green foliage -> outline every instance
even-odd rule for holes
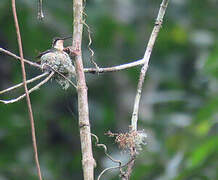
[[[214,77],[214,78],[218,78],[218,51],[217,47],[214,51],[214,52],[211,53],[207,60],[205,64],[205,67],[204,67],[207,74],[208,74]]]
[[[180,1],[170,1],[162,27],[152,53],[143,91],[140,109],[139,128],[145,130],[149,136],[146,145],[137,160],[132,179],[137,180],[213,180],[218,179],[217,159],[218,143],[217,131],[218,87],[218,69],[217,20],[218,14],[216,1],[208,0],[194,1],[186,0]],[[40,162],[44,179],[50,180],[57,179],[82,179],[80,141],[78,128],[77,97],[75,89],[70,88],[65,92],[53,81],[48,83],[31,95],[36,127]],[[132,1],[106,1],[94,0],[86,2],[86,22],[91,27],[93,41],[91,46],[95,52],[95,60],[100,67],[112,66],[129,62],[142,58],[157,15],[157,10],[161,1],[144,0]],[[98,136],[101,142],[107,144],[109,152],[112,156],[124,159],[125,152],[121,152],[112,140],[104,135],[105,131],[122,132],[128,131],[140,68],[136,67],[122,72],[86,76],[88,85],[91,127],[92,132]],[[37,179],[31,139],[30,125],[27,114],[26,102],[23,100],[15,104],[7,105],[0,104],[0,179],[4,180]],[[36,54],[51,47],[52,37],[62,37],[72,34],[72,1],[44,1],[45,20],[41,22],[37,21],[36,1],[25,1],[21,0],[16,2],[21,30],[25,58],[35,61]],[[18,54],[17,44],[10,2],[6,0],[0,0],[0,46]],[[22,81],[20,66],[18,61],[0,53],[0,90]],[[100,173],[101,169],[113,165],[106,160],[103,149],[93,148],[97,164],[96,172]],[[87,49],[88,39],[87,31],[84,27],[84,37],[83,46],[85,67],[93,67],[89,60],[89,53]],[[18,96],[23,93],[22,89],[0,96],[0,99],[6,99]],[[35,76],[41,72],[27,65],[27,79]],[[118,172],[108,172],[102,179],[118,179]],[[70,44],[69,40],[66,44]]]

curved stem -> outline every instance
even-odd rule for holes
[[[17,38],[19,49],[21,64],[23,79],[24,86],[26,97],[28,109],[29,116],[31,125],[33,146],[34,150],[35,160],[36,163],[38,176],[40,180],[42,180],[41,172],[38,158],[38,154],[37,147],[35,131],[34,121],[32,108],[31,103],[27,86],[26,78],[26,74],[24,62],[24,58],[23,54],[22,43],[19,26],[16,10],[16,7],[15,0],[12,0],[12,8],[14,19],[15,26],[16,30]]]

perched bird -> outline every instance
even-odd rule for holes
[[[52,48],[44,52],[40,53],[37,57],[38,58],[40,58],[43,71],[51,72],[52,71],[56,72],[54,78],[62,87],[63,89],[67,89],[69,86],[69,80],[71,80],[74,76],[75,78],[75,69],[72,63],[70,56],[64,50],[64,40],[68,39],[71,37],[68,37],[64,38],[56,38],[54,39],[52,44]],[[62,74],[63,76],[59,75]]]

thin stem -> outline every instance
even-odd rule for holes
[[[168,4],[169,0],[163,0],[160,6],[160,7],[156,21],[148,43],[147,46],[143,59],[144,63],[143,67],[141,69],[140,75],[137,88],[137,92],[135,98],[134,107],[131,122],[131,129],[137,131],[137,124],[138,118],[139,104],[141,96],[142,88],[145,77],[148,67],[148,65],[153,48],[154,45],[158,34],[160,30],[165,12]]]
[[[105,155],[112,161],[115,163],[118,163],[121,167],[122,163],[120,160],[117,160],[110,156],[107,152],[107,146],[104,144],[99,144],[99,140],[97,136],[95,134],[91,133],[91,134],[96,140],[96,146],[98,147],[102,147],[104,150]]]
[[[37,17],[40,21],[41,20],[45,17],[44,16],[42,8],[42,0],[38,0],[38,12]]]
[[[135,162],[135,157],[132,157],[127,163],[123,165],[119,164],[119,166],[110,167],[103,170],[99,175],[97,179],[98,180],[100,180],[101,177],[106,171],[119,168],[119,169],[121,173],[121,177],[124,173],[125,174],[122,169],[123,168],[127,166],[127,168],[129,164],[131,164],[134,160]],[[122,176],[121,178],[123,178]]]
[[[130,152],[131,158],[126,166],[127,166],[127,168],[126,172],[121,172],[121,173],[120,175],[122,180],[129,180],[131,176],[132,171],[135,163],[136,157],[136,152],[135,148],[131,148],[131,154]]]
[[[42,78],[43,77],[48,75],[48,72],[46,72],[44,73],[39,75],[31,79],[26,81],[27,85],[29,83],[31,83]],[[13,90],[22,86],[23,86],[23,82],[21,83],[20,83],[16,85],[1,91],[0,90],[0,94],[2,94]]]
[[[49,81],[54,74],[56,72],[51,72],[51,74],[42,81],[28,91],[29,93],[29,94],[38,89],[44,84]],[[8,104],[17,102],[27,96],[25,95],[27,94],[24,94],[14,99],[8,100],[0,100],[1,103]]]
[[[72,51],[77,49],[80,53],[79,54],[75,56],[75,65],[77,81],[78,101],[78,110],[79,118],[80,136],[81,144],[82,158],[82,163],[84,180],[94,180],[94,171],[95,161],[93,157],[91,139],[91,132],[90,127],[89,116],[88,99],[86,81],[83,66],[83,62],[81,52],[82,37],[83,27],[83,0],[73,0],[73,15],[74,19],[73,26],[73,34]]]
[[[107,171],[114,169],[120,168],[120,166],[113,166],[115,167],[110,167],[103,170],[99,175],[97,179],[98,180],[100,180],[101,176]]]
[[[89,42],[87,47],[88,47],[89,50],[91,54],[90,60],[94,65],[97,71],[98,71],[99,68],[97,64],[94,60],[94,52],[92,48],[91,47],[92,42],[91,33],[90,26],[89,28],[88,23],[87,25],[84,19],[83,23],[87,29]]]
[[[20,32],[19,25],[17,17],[16,8],[15,0],[12,0],[12,8],[14,19],[15,26],[16,30],[17,38],[19,49],[19,51],[21,59],[21,64],[23,79],[24,87],[26,95],[27,104],[28,108],[29,116],[31,124],[32,133],[33,149],[34,147],[35,160],[37,168],[37,172],[38,174],[39,180],[42,180],[41,172],[38,157],[37,146],[35,132],[34,121],[33,114],[32,110],[31,103],[27,86],[26,77],[25,67],[24,62],[23,51],[22,46],[22,42]]]

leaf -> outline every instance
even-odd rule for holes
[[[218,77],[218,50],[217,50],[211,54],[207,60],[205,64],[204,68],[206,72],[207,73],[215,77]]]
[[[195,168],[203,164],[209,156],[218,151],[218,136],[214,136],[209,139],[206,140],[203,144],[198,146],[191,154],[189,159],[188,160],[190,169]]]

